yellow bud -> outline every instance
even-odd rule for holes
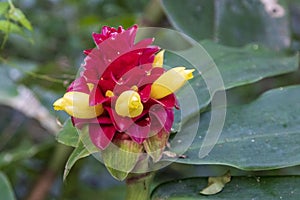
[[[186,82],[186,81],[191,79],[193,78],[193,74],[194,69],[188,70],[185,69],[185,67],[177,67],[169,70],[160,76],[152,85],[151,90],[150,97],[157,99],[160,99],[167,96],[181,88]]]
[[[154,66],[152,67],[161,67],[163,66],[164,54],[165,50],[163,50],[161,51],[155,55],[155,57],[152,65]]]
[[[53,106],[55,110],[63,110],[69,114],[70,115],[77,118],[86,119],[94,118],[102,114],[103,112],[103,108],[101,104],[99,104],[95,106],[89,106],[89,95],[85,93],[79,92],[67,92],[63,97],[54,102]]]
[[[141,102],[141,101],[140,97],[138,93],[132,90],[127,90],[129,91],[124,91],[118,98],[116,102],[115,109],[118,115],[125,117],[125,116],[133,118],[138,116],[142,113],[143,109],[143,105]]]

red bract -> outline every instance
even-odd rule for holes
[[[89,95],[89,105],[93,106],[101,104],[104,110],[102,114],[96,118],[90,119],[81,119],[72,117],[73,124],[80,129],[84,125],[88,125],[91,141],[99,148],[103,150],[115,139],[121,139],[132,140],[140,144],[146,139],[159,133],[169,134],[174,118],[173,108],[177,106],[176,99],[173,93],[161,99],[154,99],[150,97],[151,87],[152,83],[166,71],[160,67],[153,67],[153,63],[155,55],[160,49],[156,46],[151,46],[153,39],[145,39],[135,44],[134,42],[137,30],[137,26],[132,26],[125,31],[121,26],[117,29],[105,26],[103,26],[101,33],[93,33],[93,38],[97,48],[84,51],[87,56],[82,66],[83,70],[80,75],[68,88],[68,92],[73,91],[82,92]],[[117,113],[115,108],[118,97],[124,92],[131,90],[137,92],[140,97],[143,109],[139,115],[134,117],[122,116]]]

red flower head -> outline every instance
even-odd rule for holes
[[[96,48],[84,51],[86,57],[82,66],[83,70],[80,75],[69,87],[65,95],[54,103],[55,110],[63,110],[71,115],[74,126],[80,129],[85,125],[88,125],[90,137],[95,146],[102,150],[106,149],[110,143],[116,140],[130,140],[142,146],[147,139],[153,136],[160,138],[168,138],[174,118],[173,108],[178,107],[174,92],[182,86],[187,80],[193,78],[192,74],[193,70],[187,70],[183,67],[179,67],[166,71],[162,67],[164,51],[160,51],[160,47],[152,46],[153,38],[146,39],[134,44],[137,29],[136,25],[124,30],[121,26],[117,29],[104,26],[101,33],[92,33]],[[163,140],[165,146],[166,140]]]

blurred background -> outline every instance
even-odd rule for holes
[[[24,13],[27,19],[31,23],[32,29],[20,21],[15,24],[25,26],[20,30],[11,27],[11,32],[8,36],[1,25],[8,15],[4,9],[0,9],[1,18],[0,27],[1,50],[0,75],[0,169],[2,178],[9,181],[12,189],[17,199],[89,199],[93,198],[102,199],[123,199],[125,192],[124,183],[114,180],[102,165],[92,157],[85,158],[77,162],[64,183],[63,180],[63,173],[65,162],[73,149],[58,143],[55,138],[62,123],[68,118],[63,112],[54,112],[52,105],[53,101],[62,96],[69,83],[74,79],[78,69],[84,58],[83,50],[95,47],[90,33],[99,31],[103,25],[128,28],[134,24],[141,26],[152,26],[172,28],[172,24],[166,16],[158,0],[17,0],[13,0],[13,5]],[[294,73],[266,79],[258,83],[229,90],[228,95],[229,104],[239,104],[247,102],[255,98],[264,91],[276,87],[292,84],[300,83],[300,75],[299,70]],[[221,174],[229,168],[218,167],[193,167],[193,170],[187,170],[184,165],[175,164],[163,170],[163,179],[156,179],[157,183],[169,179],[196,175],[203,176]],[[295,0],[288,4],[290,19],[288,26],[292,29],[288,34],[292,39],[288,41],[288,47],[285,51],[300,51],[300,2]],[[230,46],[240,47],[248,43],[249,39],[242,34],[236,37],[233,42],[227,38],[226,31],[223,36],[216,38],[210,33],[202,34],[200,39],[213,39],[217,42]],[[279,48],[271,42],[267,46]],[[229,24],[227,29],[224,21],[225,30],[231,30]],[[244,173],[233,169],[233,173]],[[267,173],[282,173],[277,171]],[[0,198],[2,193],[0,188]],[[1,3],[8,1],[2,0]]]

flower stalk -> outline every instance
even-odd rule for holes
[[[140,174],[130,174],[126,180],[126,200],[149,200],[150,198],[150,190],[151,184],[154,174],[153,172],[146,172],[148,173]]]

